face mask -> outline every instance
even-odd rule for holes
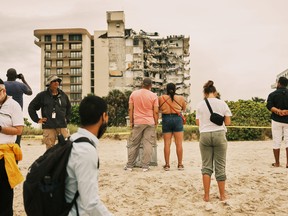
[[[103,122],[99,129],[97,137],[99,139],[102,137],[106,130],[108,125],[107,122]]]

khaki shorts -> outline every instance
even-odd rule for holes
[[[48,149],[55,145],[56,140],[58,135],[61,134],[65,137],[63,138],[68,138],[70,135],[69,130],[66,128],[57,128],[55,129],[43,129],[43,138],[42,143],[46,145],[46,149]]]

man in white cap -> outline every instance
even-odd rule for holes
[[[62,134],[66,139],[69,135],[67,125],[69,122],[71,114],[71,104],[68,97],[59,87],[62,79],[55,75],[51,75],[47,80],[46,85],[48,89],[37,94],[35,98],[31,101],[29,105],[28,110],[30,117],[33,121],[37,123],[42,124],[43,134],[43,142],[46,146],[47,150],[48,149],[56,144],[55,143],[58,134]],[[41,117],[38,116],[37,111],[41,109]]]

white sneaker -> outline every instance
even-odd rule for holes
[[[133,169],[126,166],[124,168],[125,171],[130,171],[130,173]]]
[[[142,171],[145,172],[149,171],[150,168],[143,168]]]

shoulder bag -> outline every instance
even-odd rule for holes
[[[211,114],[210,119],[210,121],[219,126],[222,126],[224,121],[224,116],[221,115],[217,113],[214,113],[207,98],[204,99],[206,103]]]

